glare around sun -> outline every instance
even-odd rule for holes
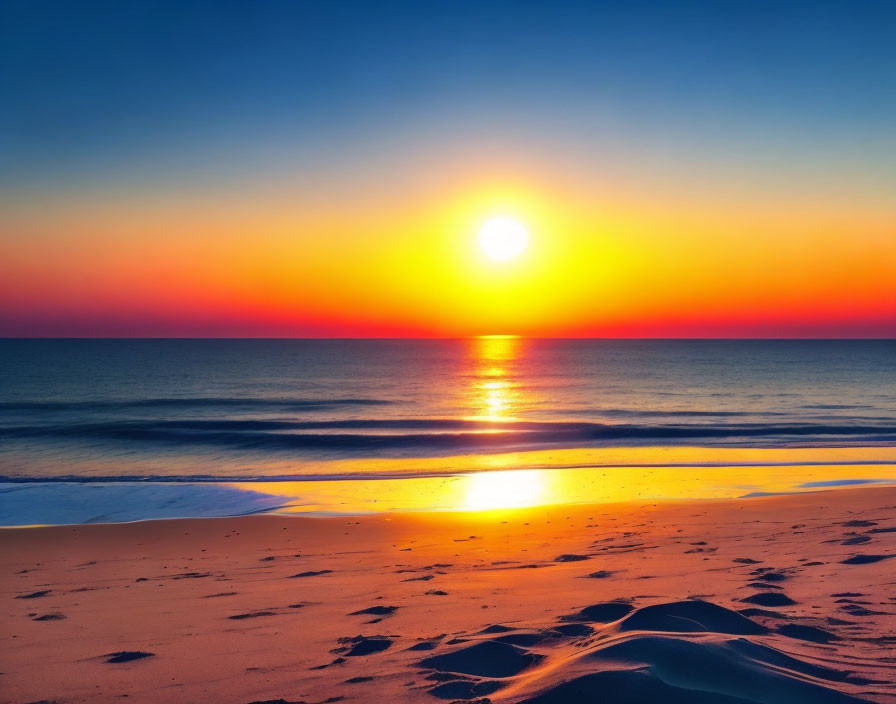
[[[528,245],[528,234],[524,225],[518,221],[508,217],[495,217],[488,220],[482,225],[478,236],[480,248],[487,257],[496,261],[505,261],[517,257],[525,251]]]

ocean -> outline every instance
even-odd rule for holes
[[[461,340],[0,340],[0,524],[79,522],[288,510],[329,513],[411,509],[502,507],[500,495],[531,480],[520,471],[539,472],[539,486],[574,471],[562,492],[564,501],[624,498],[619,486],[639,487],[638,497],[652,496],[646,472],[667,469],[653,496],[685,495],[697,475],[706,478],[696,496],[734,495],[890,480],[896,473],[896,341],[634,340],[561,340],[487,337]],[[517,472],[491,489],[494,506],[450,499],[452,482],[490,472]],[[737,484],[718,476],[722,467],[739,475]],[[780,486],[787,471],[795,481]]]

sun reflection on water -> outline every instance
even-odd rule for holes
[[[520,369],[525,341],[519,337],[498,335],[478,337],[472,340],[469,355],[473,382],[470,389],[468,402],[473,410],[472,419],[494,423],[499,423],[517,420],[529,401],[524,394],[520,380]],[[545,479],[544,472],[537,470],[507,470],[469,474],[462,478],[466,493],[461,509],[473,511],[485,511],[536,506],[544,501]]]
[[[509,336],[484,336],[472,340],[469,356],[474,381],[470,395],[470,401],[474,410],[473,419],[494,422],[514,419],[519,410],[522,399],[519,385],[517,368],[523,342],[520,338]]]

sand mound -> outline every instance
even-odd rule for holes
[[[681,601],[654,605],[641,608],[627,616],[620,625],[622,631],[653,631],[686,633],[699,632],[710,632],[737,635],[754,635],[766,633],[767,629],[736,612],[708,602],[697,600]]]
[[[734,698],[723,695],[697,692],[668,685],[649,672],[635,670],[631,671],[607,671],[586,675],[564,683],[544,693],[523,701],[521,704],[568,704],[580,702],[598,702],[611,701],[615,704],[654,704],[658,702],[665,704],[748,704],[748,700]]]
[[[854,704],[863,701],[820,683],[844,681],[845,673],[801,661],[767,646],[755,644],[743,638],[729,639],[722,636],[702,636],[698,639],[672,636],[647,635],[626,637],[622,640],[600,645],[589,651],[570,669],[580,672],[582,664],[598,670],[553,685],[524,700],[525,704],[547,704],[606,700],[606,695],[611,691],[613,704],[637,704],[657,702],[684,704]]]
[[[476,698],[494,693],[502,687],[502,683],[489,681],[479,682],[464,680],[459,680],[441,684],[428,691],[431,695],[441,699],[463,700]]]
[[[494,641],[483,641],[451,652],[424,659],[419,662],[419,666],[450,672],[489,677],[510,677],[535,664],[541,660],[541,656],[529,652],[511,644]]]

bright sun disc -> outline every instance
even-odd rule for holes
[[[505,217],[495,217],[485,222],[479,232],[479,243],[482,250],[489,258],[499,261],[504,261],[518,256],[526,249],[528,242],[528,234],[523,224],[511,218]]]

